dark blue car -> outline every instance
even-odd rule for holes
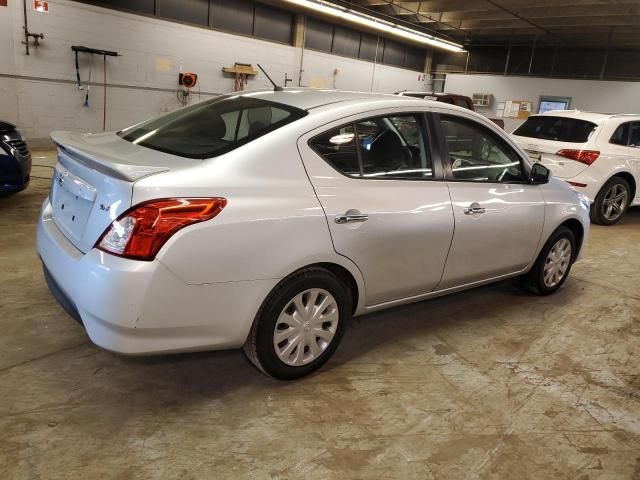
[[[19,192],[27,187],[30,179],[31,165],[31,155],[24,138],[16,129],[14,125],[7,122],[0,121],[0,195],[4,195]]]

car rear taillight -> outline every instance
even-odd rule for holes
[[[215,218],[228,202],[223,198],[172,198],[148,201],[132,207],[115,220],[105,231],[96,244],[96,248],[112,254],[132,259],[143,260],[152,260],[160,249],[169,238],[179,230],[187,226]]]
[[[587,165],[590,165],[600,156],[600,151],[588,150],[564,149],[557,152],[556,155],[571,159]]]

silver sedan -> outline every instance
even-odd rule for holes
[[[44,202],[38,227],[38,248],[50,289],[71,315],[81,321],[93,343],[125,355],[243,347],[248,357],[261,371],[281,379],[294,379],[315,371],[332,356],[351,317],[389,307],[422,300],[512,277],[521,277],[531,290],[544,295],[559,289],[583,248],[589,229],[589,201],[530,159],[505,133],[477,113],[449,105],[397,96],[321,90],[288,89],[221,96],[136,125],[119,132],[93,135],[56,132],[51,135],[58,146],[58,160],[49,198]]]

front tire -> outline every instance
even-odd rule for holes
[[[630,202],[631,192],[630,186],[626,180],[618,176],[614,176],[606,182],[597,195],[590,212],[591,220],[595,223],[607,226],[617,223],[622,217]]]
[[[524,284],[539,295],[547,295],[552,293],[559,289],[567,278],[576,255],[576,241],[574,233],[567,227],[561,226],[554,231],[543,247],[531,271],[523,277]]]
[[[344,333],[345,325],[351,315],[352,307],[351,295],[347,287],[331,271],[318,267],[311,267],[293,274],[275,287],[264,302],[257,315],[244,347],[244,351],[247,357],[259,370],[268,375],[281,380],[293,380],[310,374],[323,366],[336,350]]]

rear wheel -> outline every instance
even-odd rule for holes
[[[554,292],[562,286],[568,276],[575,257],[576,247],[575,235],[569,228],[561,226],[553,233],[545,244],[538,257],[531,271],[523,277],[524,284],[532,290],[541,295],[547,295]]]
[[[252,363],[264,373],[281,380],[291,380],[305,376],[320,368],[329,359],[336,349],[343,335],[346,321],[351,317],[351,297],[347,287],[331,272],[323,268],[314,267],[297,272],[276,286],[264,302],[256,318],[244,347],[245,354]]]
[[[629,203],[631,190],[627,181],[620,177],[615,176],[606,182],[598,194],[591,208],[591,220],[595,223],[602,225],[612,225],[618,222],[622,217]]]

